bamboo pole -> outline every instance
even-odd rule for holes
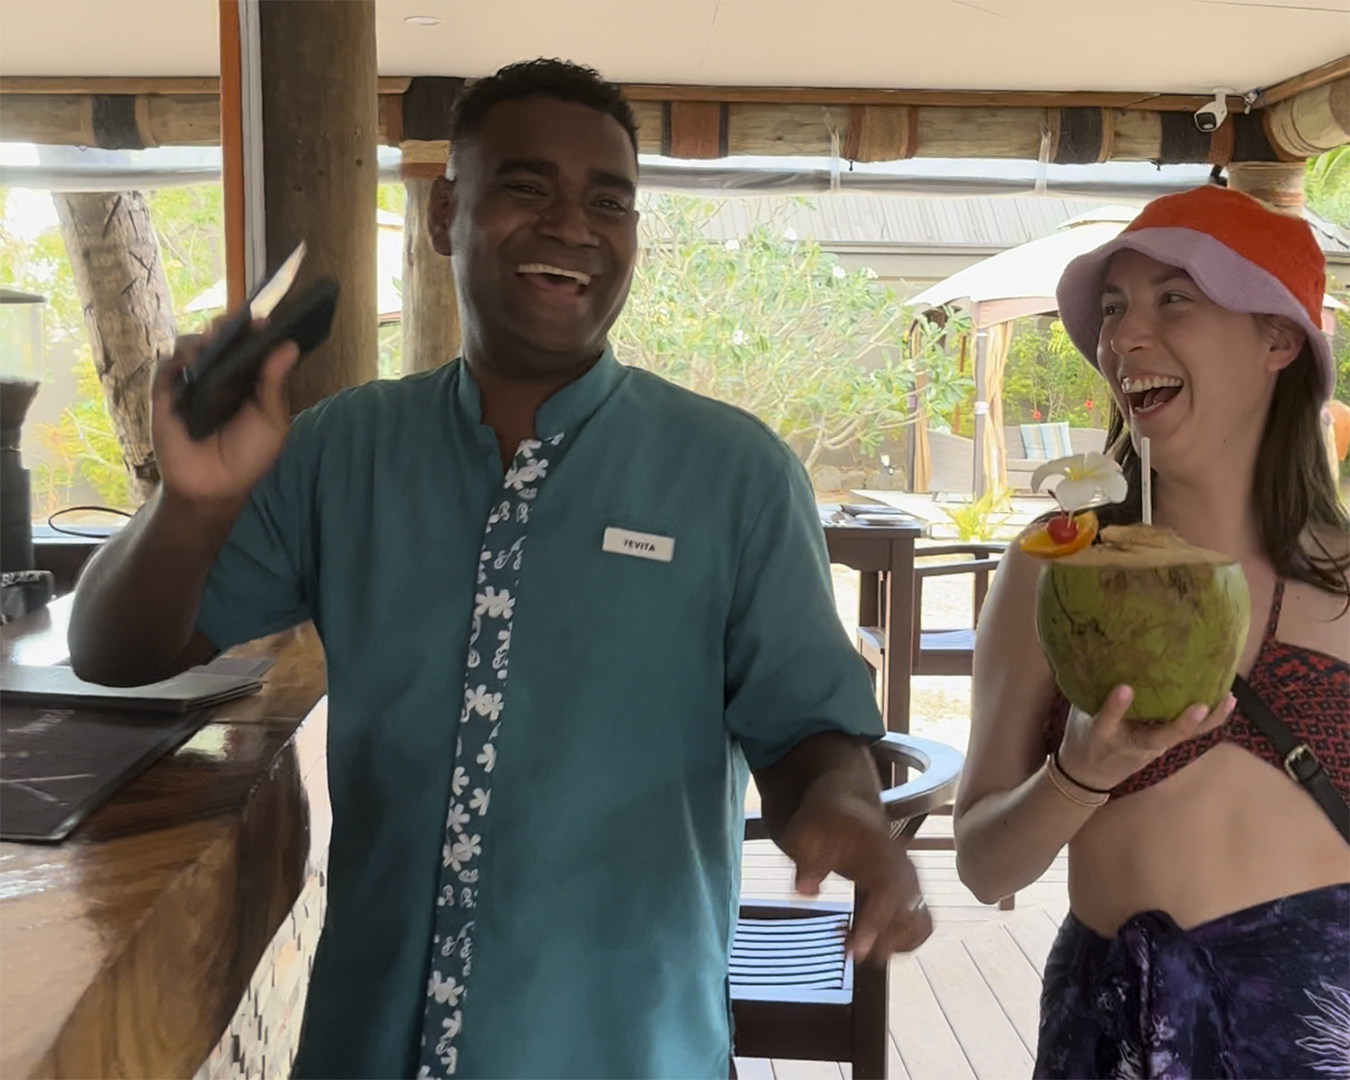
[[[850,160],[879,161],[909,158],[1039,158],[1043,134],[1050,133],[1050,162],[1072,164],[1112,160],[1219,164],[1306,158],[1350,141],[1350,75],[1335,75],[1337,69],[1324,72],[1296,93],[1249,114],[1235,101],[1226,122],[1214,133],[1201,133],[1176,100],[1145,95],[1036,95],[786,89],[773,93],[732,88],[632,87],[641,151],[691,157],[718,155],[831,155],[837,144]],[[211,94],[96,95],[13,92],[0,80],[0,121],[9,140],[107,147],[216,144],[220,139],[219,110]],[[404,113],[414,105],[423,117],[448,104],[462,79],[411,79],[403,96],[385,94],[378,109],[377,130],[385,143],[443,138],[444,132],[413,131]]]
[[[1263,119],[1265,132],[1282,160],[1313,157],[1350,141],[1350,76],[1344,76],[1336,80],[1318,85],[1280,101],[1266,110]]]
[[[897,104],[963,107],[1016,107],[1039,108],[1094,107],[1167,111],[1193,112],[1212,100],[1210,95],[1160,94],[1143,91],[983,91],[915,89],[800,87],[754,87],[676,84],[624,84],[623,91],[631,102],[703,102],[771,104],[812,104],[832,106]],[[27,76],[0,76],[0,94],[213,94],[218,92],[218,80],[213,77],[133,76],[129,77]],[[1350,71],[1349,57],[1280,83],[1268,92],[1272,102]],[[404,93],[413,77],[379,77],[378,92],[384,96]],[[1229,109],[1241,109],[1244,103],[1238,95],[1229,97]]]

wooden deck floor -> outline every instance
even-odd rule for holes
[[[1041,974],[1047,953],[1068,906],[1065,861],[1062,854],[1041,879],[1017,896],[1015,911],[1005,912],[979,902],[959,881],[952,852],[920,851],[912,853],[935,923],[934,936],[913,954],[893,958],[890,976],[890,1080],[1015,1080],[1031,1075],[1035,1049]],[[792,865],[769,841],[745,844],[742,895],[746,898],[784,898],[792,895]],[[850,1080],[849,1064],[738,1059],[738,1074],[745,1080]],[[848,898],[851,886],[840,879],[829,879],[822,892],[825,898]],[[920,835],[950,835],[950,818],[933,818]]]

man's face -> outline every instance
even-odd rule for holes
[[[466,341],[484,350],[483,360],[510,376],[545,377],[596,358],[627,297],[637,250],[635,196],[638,164],[628,134],[613,117],[584,106],[539,97],[498,104],[490,110],[480,133],[457,153],[455,182],[439,182],[431,203],[431,232],[437,250],[452,257]]]

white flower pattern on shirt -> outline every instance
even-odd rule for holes
[[[564,434],[546,441],[522,440],[503,480],[502,496],[489,513],[482,552],[479,558],[458,736],[442,852],[441,879],[434,916],[436,925],[424,1013],[418,1078],[449,1078],[458,1070],[458,1047],[473,953],[473,913],[477,906],[484,819],[488,816],[491,798],[491,775],[496,764],[496,742],[506,710],[505,690],[519,575],[522,564],[530,506],[549,470],[550,456],[556,461]],[[496,683],[492,691],[482,679],[492,677],[484,668],[484,653],[491,648]],[[497,646],[478,647],[484,637]],[[471,790],[466,807],[462,797]],[[471,821],[477,831],[468,833]]]

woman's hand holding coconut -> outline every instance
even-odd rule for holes
[[[1049,463],[1037,482],[1059,473],[1057,496],[1066,512],[1029,530],[1008,552],[990,589],[977,632],[970,741],[955,813],[958,870],[967,886],[987,903],[1028,886],[1068,846],[1070,911],[1045,968],[1036,1077],[1128,1075],[1341,1075],[1350,1056],[1350,863],[1335,801],[1350,801],[1350,526],[1322,446],[1321,410],[1335,383],[1329,348],[1320,326],[1325,261],[1307,224],[1220,187],[1155,199],[1116,239],[1070,264],[1059,285],[1059,312],[1071,339],[1107,380],[1113,405],[1109,453]],[[1230,692],[1236,673],[1323,771],[1334,796],[1314,795],[1292,764],[1234,703]]]
[[[1108,793],[1182,741],[1195,738],[1222,726],[1231,716],[1236,701],[1229,693],[1217,709],[1201,703],[1190,707],[1170,724],[1152,724],[1126,718],[1135,694],[1129,686],[1121,685],[1112,690],[1105,704],[1095,716],[1071,706],[1063,737],[1051,769],[1058,765],[1061,776],[1090,796],[1099,796]]]

